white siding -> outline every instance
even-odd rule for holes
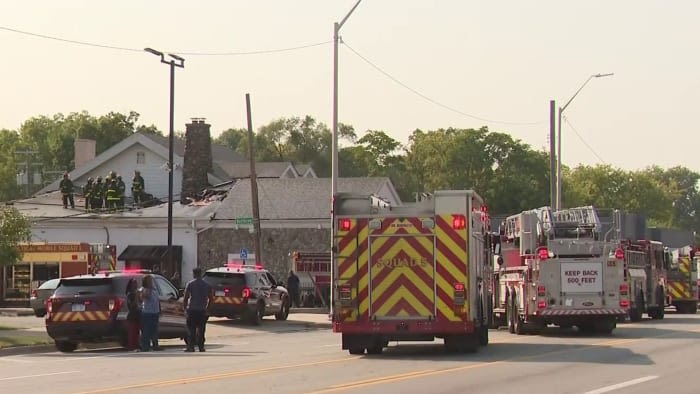
[[[135,170],[139,170],[145,182],[146,187],[145,191],[153,195],[157,198],[165,198],[168,194],[168,172],[164,169],[167,162],[167,157],[163,157],[140,144],[135,144],[108,161],[97,167],[89,173],[73,180],[77,185],[81,186],[85,184],[89,176],[95,178],[99,176],[105,177],[110,171],[114,171],[122,176],[122,178],[126,185],[126,195],[131,197],[131,187],[133,175]],[[182,160],[179,156],[175,155],[174,160],[176,167],[173,178],[173,188],[174,200],[179,200],[179,196],[181,191],[182,177]],[[145,164],[137,164],[137,152],[145,152]]]

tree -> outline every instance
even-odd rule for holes
[[[22,258],[21,254],[17,249],[18,244],[24,242],[29,242],[31,238],[31,229],[29,219],[15,208],[10,206],[0,207],[0,264],[5,265],[11,265],[17,263]]]
[[[241,128],[229,128],[221,133],[218,137],[213,140],[215,144],[227,146],[229,148],[234,151],[242,154],[247,157],[248,148],[247,145],[247,138],[248,130]]]

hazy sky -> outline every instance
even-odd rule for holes
[[[506,132],[536,148],[548,147],[549,99],[562,106],[593,73],[616,73],[613,77],[592,79],[564,112],[562,159],[566,165],[606,163],[631,170],[655,164],[665,167],[681,165],[700,171],[700,142],[696,117],[700,103],[700,1],[591,0],[571,1],[363,0],[341,31],[339,82],[339,120],[354,126],[359,135],[369,129],[383,130],[404,144],[414,129],[489,127],[493,131]],[[111,111],[141,113],[140,123],[168,131],[169,68],[141,49],[148,47],[179,53],[186,58],[185,68],[176,70],[175,129],[182,130],[191,117],[205,117],[216,135],[229,127],[246,127],[245,94],[250,92],[255,128],[281,117],[310,115],[332,126],[333,22],[341,20],[357,0],[260,0],[36,1],[28,0],[0,2],[0,128],[18,129],[22,122],[33,116],[86,111],[97,117]],[[129,49],[123,50],[83,46],[12,32],[8,29]],[[314,45],[321,45],[281,52],[241,54]]]

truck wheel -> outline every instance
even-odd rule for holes
[[[66,353],[70,353],[76,350],[78,345],[77,343],[68,341],[60,341],[56,340],[55,343],[56,348],[61,352]]]
[[[365,348],[361,347],[352,347],[348,349],[349,354],[354,355],[363,355],[365,351]]]
[[[512,313],[513,317],[513,332],[517,335],[521,335],[525,334],[525,329],[523,320],[520,315],[518,306],[516,303],[516,297],[513,297],[513,304],[511,308]]]
[[[659,320],[663,319],[665,314],[664,301],[664,295],[665,293],[663,287],[658,287],[656,294],[657,294],[656,301],[658,307],[654,308],[654,313],[649,315],[654,319]]]
[[[508,327],[508,331],[511,333],[515,333],[515,325],[513,315],[513,306],[512,297],[510,297],[511,292],[509,292],[507,297],[506,298],[506,318]]]
[[[637,322],[642,320],[642,314],[645,309],[643,296],[639,291],[635,297],[635,307],[631,308],[629,314],[631,322]]]
[[[487,326],[483,325],[479,328],[479,345],[482,346],[487,346],[489,342],[489,330]]]
[[[248,313],[248,319],[249,323],[256,326],[261,324],[264,316],[264,310],[265,312],[264,305],[262,304],[258,304],[254,310],[249,310]]]

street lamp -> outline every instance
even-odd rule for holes
[[[173,223],[173,171],[174,167],[173,163],[174,139],[174,75],[175,67],[184,68],[184,59],[174,54],[167,54],[172,59],[166,59],[164,53],[151,48],[144,48],[145,51],[160,57],[161,63],[170,65],[170,97],[169,120],[169,145],[168,168],[168,213],[167,236],[168,256],[169,268],[173,270],[173,263],[172,259],[173,253],[172,249]]]
[[[334,23],[334,30],[333,37],[334,43],[333,78],[333,118],[332,141],[332,156],[331,160],[332,164],[331,184],[331,216],[332,222],[331,227],[332,231],[332,235],[335,234],[335,215],[334,210],[335,198],[337,193],[338,171],[338,47],[340,38],[339,33],[340,29],[361,2],[361,0],[358,0],[356,3],[341,21]],[[331,236],[331,255],[330,278],[331,286],[329,300],[330,307],[329,311],[331,316],[333,315],[334,287],[335,287],[334,274],[335,274],[333,266],[335,256],[334,245],[334,240]]]
[[[587,79],[575,93],[566,103],[563,107],[559,107],[558,114],[557,150],[557,166],[556,183],[557,189],[555,210],[560,210],[562,207],[562,175],[561,152],[561,131],[562,113],[570,104],[573,100],[591,79],[611,76],[615,73],[610,73],[602,74],[601,73],[590,75]]]

